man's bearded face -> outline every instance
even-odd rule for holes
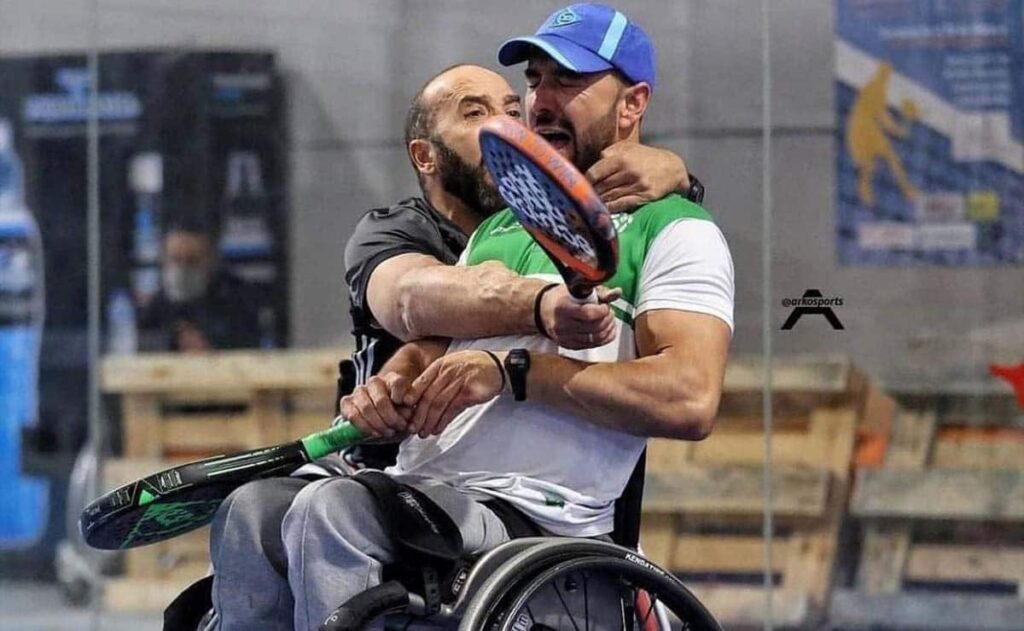
[[[434,138],[432,141],[437,151],[437,161],[443,189],[463,202],[469,209],[483,218],[491,216],[506,206],[482,161],[475,165],[471,165],[439,138]]]

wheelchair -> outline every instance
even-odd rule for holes
[[[391,631],[416,631],[427,629],[470,631],[723,631],[713,616],[679,579],[642,557],[638,544],[645,461],[642,455],[615,507],[615,526],[609,541],[584,538],[523,536],[515,538],[473,559],[456,562],[446,581],[408,581],[422,569],[401,562],[385,567],[384,582],[349,599],[329,615],[319,631],[360,631],[372,623]],[[354,370],[348,360],[341,362],[337,399],[354,388]],[[204,609],[205,617],[190,629],[209,631],[216,628],[216,618]]]
[[[600,540],[551,537],[516,538],[486,553],[474,563],[454,601],[442,604],[436,612],[428,613],[424,595],[412,593],[398,581],[386,582],[350,599],[326,620],[320,631],[355,631],[382,619],[388,631],[411,629],[454,629],[468,631],[722,631],[714,618],[679,580],[626,547]]]

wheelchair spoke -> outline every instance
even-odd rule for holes
[[[528,603],[525,608],[531,622],[531,626],[535,626],[537,623],[537,621]]]
[[[589,607],[588,584],[588,574],[584,571],[583,574],[584,606],[585,624],[585,631],[590,631],[589,624]]]
[[[579,627],[576,623],[573,615],[555,581],[552,581],[551,585],[555,591],[556,595],[557,595],[571,622],[575,631],[580,631]]]

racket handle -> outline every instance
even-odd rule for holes
[[[310,461],[315,460],[361,442],[366,438],[358,428],[348,421],[339,416],[334,421],[338,423],[329,429],[314,433],[300,439],[304,449]]]
[[[592,287],[586,287],[582,288],[570,288],[569,292],[572,299],[578,304],[594,304],[598,303],[598,298],[597,291]],[[582,291],[587,291],[588,293],[581,295]]]

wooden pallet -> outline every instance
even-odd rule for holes
[[[1004,426],[1015,424],[1019,411],[1003,417],[994,414],[979,422],[977,402],[953,401],[945,397],[913,398],[899,411],[882,468],[859,468],[850,510],[864,530],[855,588],[837,591],[832,606],[832,622],[845,628],[870,628],[880,626],[902,629],[1012,631],[1024,630],[1024,429]],[[997,408],[1011,410],[1001,403]]]
[[[765,593],[763,588],[764,548],[761,526],[765,500],[763,460],[765,444],[760,404],[761,364],[757,359],[731,359],[715,429],[710,437],[699,444],[656,439],[650,443],[641,543],[649,558],[680,575],[726,627],[761,626],[765,621]],[[830,594],[840,526],[844,517],[858,420],[865,417],[868,383],[848,362],[840,359],[778,359],[774,366],[773,507],[777,533],[772,543],[772,571],[778,578],[772,597],[772,618],[776,625],[793,627],[812,623],[822,617]]]
[[[279,443],[327,427],[332,415],[338,360],[346,355],[341,349],[324,351],[227,352],[201,356],[160,354],[105,358],[102,368],[102,391],[120,396],[122,412],[122,456],[104,464],[104,483],[109,489],[181,462],[218,454]],[[183,588],[209,572],[208,528],[169,541],[126,551],[123,575],[108,582],[103,596],[108,610],[162,610]]]

